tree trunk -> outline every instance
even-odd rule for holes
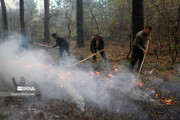
[[[133,3],[133,8],[132,23],[132,27],[133,41],[135,38],[136,34],[144,28],[144,20],[143,5],[143,0],[133,0],[132,5]]]
[[[2,12],[4,25],[4,38],[7,38],[8,34],[8,26],[7,13],[5,4],[4,0],[1,0]]]
[[[77,47],[84,47],[84,37],[83,22],[83,0],[76,0],[77,4],[77,17],[76,15],[77,19]]]
[[[20,18],[21,30],[22,40],[25,41],[26,41],[26,32],[24,18],[24,0],[20,0]]]
[[[49,43],[50,41],[50,35],[49,22],[49,17],[50,19],[49,14],[49,0],[44,0],[44,7],[45,11],[44,20],[44,43]]]

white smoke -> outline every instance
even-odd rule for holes
[[[138,87],[136,77],[131,73],[127,70],[123,70],[123,68],[119,68],[121,71],[115,73],[111,78],[103,78],[108,75],[96,75],[94,71],[89,68],[87,69],[83,69],[76,67],[71,68],[63,65],[64,64],[52,64],[54,62],[49,54],[45,50],[37,48],[33,48],[23,49],[21,46],[20,35],[13,35],[6,40],[0,44],[0,57],[1,55],[0,64],[0,72],[3,76],[6,81],[9,85],[13,86],[11,79],[14,77],[18,79],[23,76],[29,84],[34,82],[39,86],[40,90],[42,96],[48,98],[54,98],[63,99],[66,97],[66,93],[72,97],[72,101],[74,101],[80,109],[84,111],[85,101],[103,109],[111,110],[115,108],[118,111],[123,109],[122,105],[123,106],[128,104],[134,100],[139,100],[142,92]],[[71,66],[73,60],[69,58],[65,60]],[[132,105],[133,108],[136,105]]]

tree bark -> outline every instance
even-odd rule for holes
[[[143,0],[133,0],[132,5],[133,3],[133,8],[132,23],[132,27],[133,41],[135,38],[136,34],[144,28],[144,19],[143,4]]]
[[[49,43],[50,41],[50,35],[49,22],[49,17],[50,19],[49,12],[49,0],[44,0],[44,7],[45,11],[44,20],[44,43]]]
[[[4,38],[7,38],[8,34],[8,24],[7,13],[5,4],[4,0],[1,0],[2,12],[3,17],[4,29]]]
[[[20,0],[20,17],[21,31],[22,39],[23,41],[26,40],[26,32],[24,18],[24,0]]]
[[[77,6],[76,10],[77,8],[77,17],[76,15],[77,19],[77,47],[84,47],[84,36],[83,21],[83,0],[76,0]]]

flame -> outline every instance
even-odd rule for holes
[[[93,78],[94,74],[93,72],[90,72],[90,78]]]
[[[25,64],[27,63],[22,63],[23,66],[27,68],[32,68],[32,66],[30,65]]]
[[[112,77],[113,77],[113,75],[111,73],[107,76]]]
[[[62,79],[65,79],[65,75],[63,74],[57,74],[58,77]]]
[[[43,66],[43,68],[49,68],[49,66]]]
[[[156,99],[158,99],[159,95],[159,93],[156,94]]]
[[[109,78],[108,77],[104,77],[104,80],[105,78],[108,82]]]
[[[20,63],[22,61],[13,60],[14,63]]]
[[[175,103],[176,102],[172,99],[174,98],[165,98],[163,99],[164,98],[160,99],[161,102],[167,105],[174,105]]]
[[[159,93],[156,94],[156,99],[159,99],[159,101],[167,105],[174,105],[176,101],[175,101],[173,97],[167,98],[159,98]]]
[[[92,72],[89,73],[93,76],[95,74]]]
[[[26,68],[31,68],[33,67],[29,65],[25,65]]]
[[[64,85],[60,85],[61,88],[64,88]]]
[[[118,69],[116,68],[113,70],[116,72],[118,72]]]
[[[100,75],[100,71],[99,73],[97,70],[96,75]]]
[[[141,81],[137,84],[141,87],[143,86],[143,85],[142,81]]]
[[[67,72],[67,75],[71,76],[71,72]]]

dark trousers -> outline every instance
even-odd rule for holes
[[[129,69],[131,72],[133,70],[135,65],[138,60],[139,60],[138,67],[138,71],[139,71],[144,55],[143,50],[139,49],[138,47],[134,46],[133,49],[132,53],[131,60],[130,64]]]
[[[107,60],[106,56],[104,51],[103,51],[99,53],[101,54],[101,55],[104,60],[105,63]],[[97,55],[93,56],[93,60],[96,61],[96,56]],[[95,49],[95,54],[97,50],[98,49]],[[100,49],[99,50],[100,52]]]
[[[64,51],[66,51],[67,55],[70,56],[69,48],[60,48],[59,51],[60,59],[62,56]]]

